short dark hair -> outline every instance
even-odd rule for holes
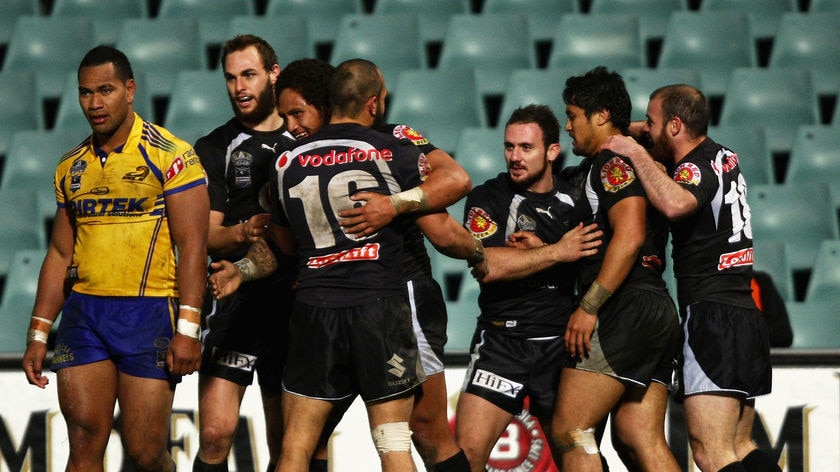
[[[109,63],[113,64],[117,75],[123,83],[134,78],[132,67],[126,55],[121,51],[112,46],[104,45],[100,45],[93,48],[86,53],[81,62],[77,71],[77,76],[83,67],[88,67],[97,66]]]
[[[582,108],[587,117],[601,110],[608,110],[610,114],[610,120],[624,135],[628,132],[631,116],[631,101],[622,77],[617,72],[609,71],[605,66],[598,66],[579,76],[574,76],[567,79],[563,95],[564,102],[568,105],[573,105]]]
[[[650,95],[650,99],[660,98],[664,122],[678,116],[689,132],[694,137],[707,135],[710,118],[710,110],[706,99],[702,92],[692,86],[684,84],[675,84],[658,88]]]
[[[312,58],[304,58],[290,62],[281,72],[275,86],[275,93],[278,99],[283,89],[290,89],[296,91],[311,105],[317,108],[321,113],[325,122],[330,120],[331,108],[329,93],[330,83],[336,68],[324,60]]]
[[[334,112],[341,116],[356,116],[362,112],[364,105],[371,96],[381,96],[384,86],[383,80],[378,68],[373,62],[363,59],[348,59],[337,66],[330,85],[330,99]]]
[[[232,52],[244,50],[248,47],[253,46],[256,48],[266,70],[270,70],[274,65],[278,63],[277,55],[272,47],[267,41],[260,37],[252,34],[242,34],[234,37],[226,41],[222,46],[220,58],[220,65],[224,68],[225,61],[228,54]]]
[[[512,124],[519,124],[534,123],[538,125],[542,131],[544,144],[547,149],[550,144],[559,143],[560,127],[557,117],[549,106],[536,104],[529,104],[529,105],[515,109],[506,123],[506,127]]]

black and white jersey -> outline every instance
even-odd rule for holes
[[[545,243],[556,243],[569,230],[577,225],[571,185],[556,175],[554,190],[546,193],[535,193],[517,189],[510,181],[506,172],[474,188],[467,197],[465,209],[465,227],[487,247],[504,247],[508,236],[517,231],[531,231]],[[503,329],[513,336],[528,338],[533,337],[562,336],[569,317],[574,308],[574,286],[576,271],[574,264],[557,264],[552,267],[518,280],[482,283],[478,302],[480,310],[479,325],[492,329]]]
[[[344,123],[326,125],[318,133],[297,142],[293,148],[279,155],[275,163],[278,201],[275,216],[277,222],[290,227],[295,235],[300,259],[298,301],[317,306],[345,306],[358,304],[403,289],[401,266],[403,258],[403,235],[397,225],[389,225],[373,235],[357,238],[347,235],[338,223],[338,212],[361,203],[350,200],[350,196],[359,191],[369,191],[392,194],[418,186],[429,170],[425,155],[412,143],[358,124]]]
[[[584,293],[596,278],[601,268],[608,245],[614,234],[614,229],[609,222],[609,210],[625,197],[645,197],[645,192],[630,162],[623,157],[608,151],[603,151],[590,158],[586,158],[577,166],[565,168],[562,173],[575,185],[577,193],[575,200],[582,220],[586,224],[596,223],[603,232],[602,243],[597,249],[597,254],[582,259],[578,287],[579,293]],[[646,237],[635,263],[622,285],[657,290],[665,290],[665,285],[662,275],[665,265],[665,248],[667,243],[668,229],[665,218],[649,204],[646,216]]]
[[[738,165],[738,155],[708,138],[678,163],[673,171],[673,179],[694,196],[698,203],[698,211],[672,223],[674,271],[678,282],[678,297],[681,307],[699,301],[716,301],[744,307],[752,306],[750,282],[753,262],[753,245],[749,206],[747,202],[747,185]]]

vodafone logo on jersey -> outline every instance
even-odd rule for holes
[[[360,149],[352,147],[346,150],[338,151],[334,149],[328,151],[324,154],[299,154],[295,156],[300,166],[305,167],[312,167],[329,166],[347,164],[355,162],[364,162],[380,160],[389,161],[393,159],[393,152],[389,149]],[[279,157],[278,162],[279,167],[283,168],[291,157],[289,152],[285,152]]]

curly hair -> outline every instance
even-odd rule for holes
[[[290,89],[297,92],[310,104],[318,109],[324,118],[325,122],[329,121],[331,113],[331,104],[329,98],[329,85],[335,71],[335,67],[320,59],[306,58],[292,61],[282,70],[278,79],[275,84],[275,96],[279,98],[281,93],[285,89]]]

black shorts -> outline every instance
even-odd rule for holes
[[[536,417],[542,419],[551,418],[553,410],[560,373],[563,367],[568,365],[569,356],[562,336],[543,339],[526,339],[512,337],[500,331],[479,328],[476,332],[471,345],[471,359],[466,372],[462,391],[477,395],[513,415],[518,415],[523,411],[525,396],[529,397],[529,410]]]
[[[588,356],[576,362],[575,368],[609,375],[627,383],[643,387],[654,381],[669,385],[671,380],[674,362],[680,346],[679,321],[675,306],[668,293],[627,287],[614,294],[599,311],[597,324],[591,340],[591,350]]]
[[[404,294],[394,295],[375,299],[361,305],[341,308],[316,307],[296,301],[291,318],[289,354],[283,381],[285,390],[291,393],[311,398],[335,401],[359,394],[366,403],[398,396],[410,392],[426,378],[421,366],[408,303]]]
[[[251,385],[256,370],[260,387],[278,394],[282,389],[282,379],[288,344],[288,322],[293,300],[293,291],[284,286],[266,286],[264,291],[238,291],[220,300],[216,300],[207,293],[203,321],[203,350],[200,374],[222,378],[243,386]]]
[[[431,375],[444,372],[444,347],[447,340],[447,315],[445,302],[439,285],[432,277],[424,277],[414,279],[406,283],[406,289],[411,311],[414,330],[418,345],[422,366],[426,375]]]
[[[768,331],[761,313],[757,308],[745,308],[710,302],[699,302],[684,308],[683,345],[679,366],[679,381],[678,399],[691,394],[714,393],[725,393],[737,395],[747,399],[770,393],[772,386],[772,370]]]

